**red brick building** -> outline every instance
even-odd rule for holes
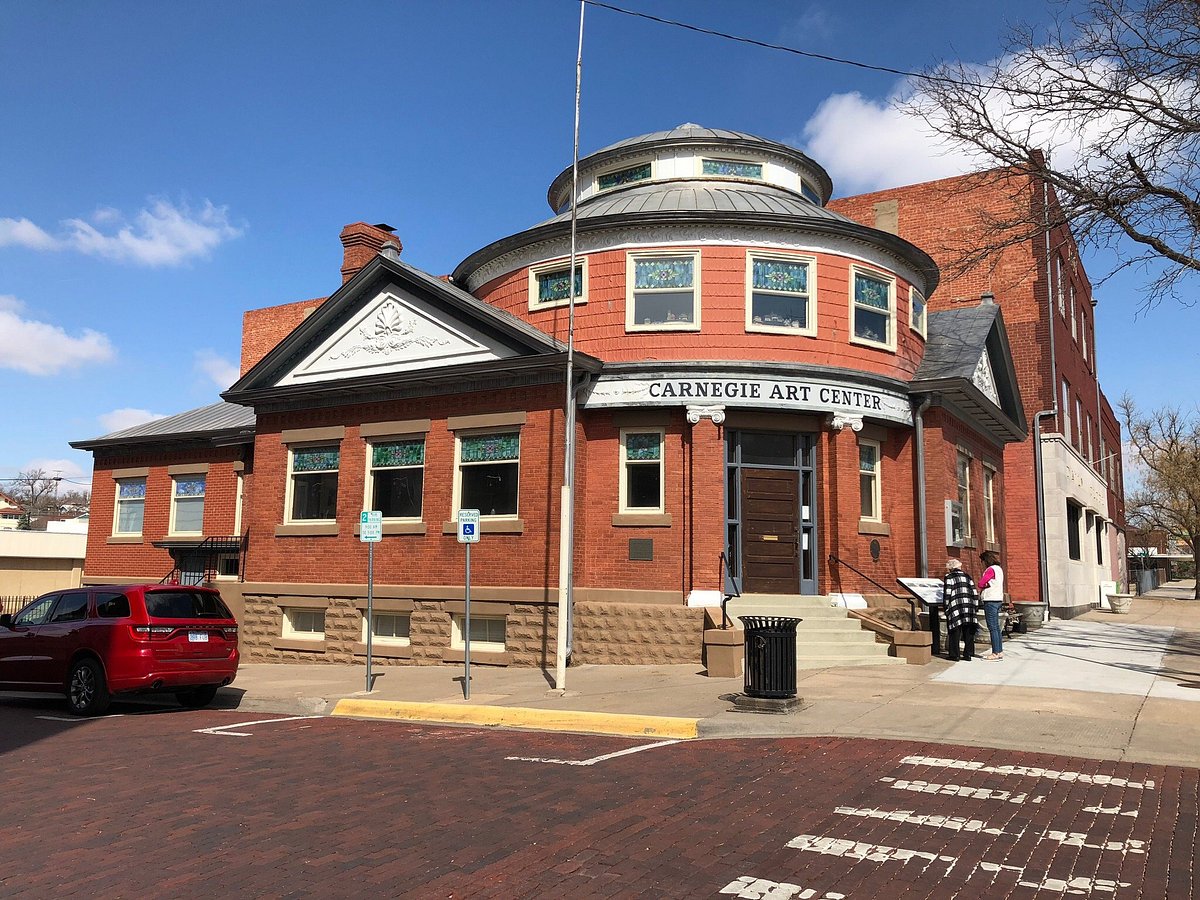
[[[241,377],[216,405],[74,445],[96,455],[86,579],[91,582],[152,578],[215,579],[240,612],[246,658],[348,661],[362,657],[369,626],[376,656],[400,662],[435,663],[462,659],[463,557],[454,522],[459,509],[479,509],[483,536],[472,557],[472,643],[475,662],[553,665],[559,591],[569,317],[574,308],[573,394],[576,400],[571,652],[578,662],[699,662],[705,605],[724,589],[724,563],[745,594],[784,599],[888,590],[898,577],[940,573],[945,557],[1006,547],[1006,446],[1025,440],[1026,425],[1002,307],[985,295],[930,311],[939,271],[930,256],[907,239],[833,212],[826,171],[795,148],[746,134],[687,125],[617,143],[580,160],[576,269],[571,272],[571,180],[568,168],[550,186],[551,219],[472,253],[447,279],[431,276],[405,263],[391,228],[358,223],[343,230],[343,284],[328,297],[246,313]],[[375,620],[365,617],[367,549],[357,535],[361,510],[381,510],[384,536],[375,553]]]
[[[1005,446],[1008,588],[1014,598],[1047,603],[1055,616],[1073,616],[1096,605],[1109,582],[1124,582],[1125,524],[1120,425],[1100,385],[1095,340],[1095,300],[1069,228],[1036,228],[1037,223],[1059,221],[1055,197],[1029,177],[998,171],[935,181],[832,201],[830,207],[860,222],[898,234],[929,252],[942,270],[942,284],[930,300],[931,309],[953,309],[976,303],[981,293],[992,293],[1004,312],[1025,416],[1031,427],[1030,439]],[[984,241],[1003,245],[977,265],[963,266],[964,253]]]

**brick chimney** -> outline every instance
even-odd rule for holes
[[[385,245],[390,244],[399,252],[402,248],[401,242],[394,234],[394,228],[384,223],[371,225],[361,221],[343,227],[339,238],[344,248],[344,259],[341,271],[344,284],[350,280],[377,255]]]

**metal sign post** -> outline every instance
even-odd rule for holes
[[[366,673],[366,690],[369,694],[372,689],[372,639],[374,626],[373,611],[373,562],[374,544],[382,540],[382,512],[363,510],[360,515],[360,541],[368,544],[367,608],[366,649],[367,664]]]
[[[464,698],[470,700],[470,596],[471,574],[471,544],[480,541],[480,513],[478,509],[460,509],[457,518],[457,538],[459,543],[465,544],[465,609],[463,633],[464,649]]]

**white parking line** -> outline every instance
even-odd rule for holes
[[[1035,777],[1067,782],[1150,790],[1155,788],[1154,780],[1132,781],[1114,776],[1089,774],[1070,771],[1062,771],[1037,767],[1013,766],[989,766],[979,762],[934,757],[916,756],[909,756],[900,760],[900,764],[913,765],[921,765],[992,774]]]
[[[741,876],[720,890],[719,894],[731,894],[744,900],[808,900],[845,900],[845,894],[830,892],[819,893],[814,889],[807,889],[795,884],[784,882],[775,882],[750,876]]]
[[[297,716],[242,722],[202,729],[195,729],[194,733],[230,736],[253,736],[252,732],[242,732],[230,731],[229,729],[245,727],[264,724],[321,718],[321,716]]]
[[[835,807],[836,814],[865,818],[880,819],[908,824],[947,829],[971,833],[981,833],[993,835],[1002,835],[1008,833],[1002,829],[988,826],[983,820],[939,815],[917,814],[909,810],[885,810],[874,808]]]
[[[948,863],[947,873],[958,863],[958,857],[932,853],[925,851],[894,847],[833,837],[802,834],[788,842],[786,846],[793,849],[835,856],[858,861],[885,862],[891,861],[905,863],[915,859],[929,863],[936,862]]]
[[[933,783],[917,780],[908,780],[885,777],[878,780],[895,789],[913,792],[943,795],[985,800],[996,800],[1021,805],[1025,803],[1042,804],[1046,799],[1041,795],[1030,798],[1028,793],[1015,793],[1004,790],[996,790],[955,784]]]
[[[98,719],[123,717],[125,714],[107,714],[109,715],[87,717],[75,716],[62,717],[58,716],[36,716],[35,718],[42,720],[77,723],[81,723]]]
[[[591,766],[604,761],[623,756],[677,743],[679,740],[667,740],[646,745],[642,745],[584,760],[575,760],[551,758],[545,758],[514,756],[505,757],[505,761],[519,761],[574,766]]]

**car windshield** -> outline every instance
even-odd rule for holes
[[[153,618],[172,619],[211,618],[216,619],[229,619],[233,617],[218,594],[198,591],[174,590],[146,591],[145,602],[148,615]]]

